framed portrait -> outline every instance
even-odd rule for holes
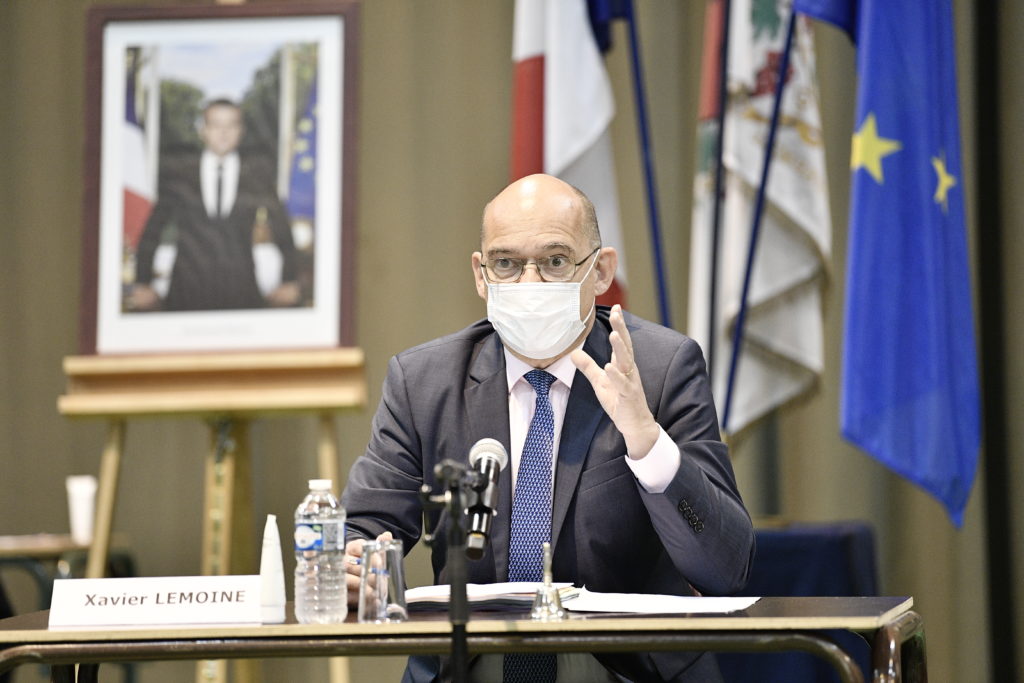
[[[88,12],[85,198],[80,352],[87,355],[327,348],[353,344],[355,117],[359,3],[345,2],[171,7],[96,7]]]

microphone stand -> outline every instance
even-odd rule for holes
[[[462,464],[447,459],[435,466],[434,474],[444,490],[439,494],[434,494],[430,486],[425,483],[420,490],[420,497],[423,505],[424,529],[428,529],[427,510],[440,509],[448,514],[449,522],[446,538],[446,566],[450,586],[449,609],[449,618],[452,628],[451,666],[453,683],[468,683],[468,647],[466,639],[466,625],[469,620],[469,608],[467,594],[466,540],[467,534],[464,525],[465,497],[467,492],[479,486],[479,475]],[[433,532],[424,534],[424,544],[431,546],[444,519],[442,513]]]

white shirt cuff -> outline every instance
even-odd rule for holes
[[[659,438],[646,456],[638,460],[625,456],[628,465],[644,489],[650,493],[661,493],[665,491],[677,473],[681,458],[679,448],[663,428],[661,428]]]

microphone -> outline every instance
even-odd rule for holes
[[[469,455],[469,463],[475,477],[467,498],[466,512],[470,520],[467,536],[466,554],[469,559],[478,560],[483,557],[493,516],[496,514],[499,492],[498,484],[499,474],[508,464],[508,455],[503,445],[495,439],[485,438],[477,442],[471,449]]]

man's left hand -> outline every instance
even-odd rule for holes
[[[574,364],[589,380],[601,405],[625,439],[629,458],[640,459],[647,455],[659,437],[660,429],[648,407],[641,380],[636,368],[631,340],[619,305],[614,305],[610,315],[612,330],[609,337],[612,348],[611,360],[602,368],[582,349],[575,350],[570,356]]]
[[[298,304],[301,296],[301,290],[298,282],[292,281],[283,283],[268,294],[267,299],[268,304],[273,307],[290,307]]]
[[[345,547],[344,564],[346,576],[346,586],[348,606],[352,609],[358,609],[360,585],[362,573],[363,551],[363,545],[367,540],[358,538],[347,542]],[[376,541],[387,541],[392,540],[393,536],[389,530],[377,536]]]

